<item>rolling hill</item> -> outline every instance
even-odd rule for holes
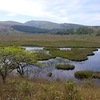
[[[37,27],[42,29],[55,30],[61,30],[65,29],[78,28],[84,25],[73,24],[67,23],[60,24],[52,22],[44,21],[28,21],[24,23],[25,25]]]
[[[4,33],[2,34],[7,33],[47,33],[58,34],[62,35],[61,34],[65,35],[66,34],[78,34],[76,33],[81,34],[90,34],[92,31],[93,35],[94,33],[98,35],[100,34],[100,26],[87,26],[76,24],[66,23],[62,23],[60,24],[52,22],[46,21],[37,21],[31,20],[33,21],[28,21],[24,23],[17,22],[13,21],[0,21],[0,33]]]

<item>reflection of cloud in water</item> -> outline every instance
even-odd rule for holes
[[[35,66],[31,65],[30,68],[28,65],[27,69],[28,67],[27,71],[28,69],[29,73],[28,71],[29,77],[34,77],[34,73],[35,74],[39,77],[42,78],[40,77],[44,78],[48,78],[47,75],[49,72],[52,72],[52,76],[48,79],[52,80],[56,80],[54,79],[59,78],[62,80],[65,80],[70,78],[76,80],[78,80],[74,78],[74,74],[76,71],[83,70],[99,71],[100,73],[100,49],[97,50],[99,51],[94,51],[94,54],[96,54],[92,56],[88,56],[88,60],[79,62],[75,61],[71,61],[67,59],[59,58],[61,57],[56,57],[55,59],[51,59],[43,61],[39,61],[37,62],[41,64],[41,62],[43,66],[39,68]],[[64,70],[59,70],[55,69],[56,64],[71,64],[75,66],[75,69],[73,70],[66,70],[62,71]],[[38,50],[36,49],[41,50],[43,50],[43,47],[32,47],[34,48],[30,47],[27,47],[27,50]],[[69,50],[72,48],[59,48],[62,50]],[[50,52],[46,51],[44,52],[48,53]],[[99,81],[100,83],[100,80]]]
[[[39,61],[39,63],[43,63],[45,67],[43,68],[50,68],[51,73],[52,71],[52,79],[56,79],[58,77],[62,80],[66,80],[68,78],[72,78],[73,79],[74,78],[74,74],[76,71],[83,70],[99,71],[100,71],[100,48],[99,50],[94,52],[95,55],[92,56],[88,56],[88,60],[79,62],[75,61],[72,61],[58,57],[54,58],[56,59],[51,59],[43,61]],[[75,69],[73,70],[68,70],[70,71],[66,70],[63,70],[65,71],[55,69],[56,64],[70,64],[75,65]],[[47,70],[48,72],[49,70],[49,69]]]
[[[61,50],[71,50],[71,48],[58,48]]]
[[[32,47],[26,46],[22,46],[22,48],[24,48],[29,51],[34,50],[43,50],[44,47]]]

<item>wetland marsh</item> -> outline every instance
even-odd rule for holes
[[[67,48],[69,49],[65,48],[63,48],[65,49],[63,50],[68,52],[74,49],[76,50],[77,49],[77,56],[78,54],[78,49],[79,51],[82,50],[81,53],[82,55],[84,52],[84,50],[87,51],[87,49],[89,54],[93,53],[91,54],[93,55],[88,55],[88,54],[86,55],[87,59],[83,60],[78,60],[77,62],[77,59],[73,61],[67,58],[68,57],[66,53],[66,58],[62,57],[59,57],[59,52],[58,55],[55,56],[55,58],[52,58],[53,57],[52,54],[50,54],[50,47],[49,50],[48,49],[47,49],[49,51],[49,54],[46,55],[52,55],[51,56],[51,58],[47,58],[49,59],[45,60],[41,58],[41,61],[38,61],[37,64],[40,65],[41,70],[42,70],[40,74],[39,72],[39,77],[41,78],[45,78],[51,80],[56,80],[58,78],[63,81],[67,79],[72,79],[76,81],[79,81],[75,78],[74,73],[75,75],[75,72],[80,71],[84,70],[82,71],[88,70],[86,71],[100,72],[100,49],[98,48],[96,49],[92,48]],[[58,65],[60,64],[64,65],[65,64],[73,65],[76,67],[72,70],[67,70],[59,69],[61,70],[56,69],[57,63]],[[41,48],[43,52],[44,51],[45,51],[47,50],[44,47],[37,47],[37,50],[37,51],[41,51],[40,49]],[[55,52],[58,50],[63,53],[63,52],[62,48],[58,49],[60,48],[56,48],[55,50],[54,48]],[[27,47],[28,46],[24,47],[27,51],[27,48],[31,48],[32,51],[32,48],[34,52],[34,48],[36,48],[36,47]],[[52,73],[52,76],[50,77],[47,76],[48,73]],[[100,81],[99,79],[95,79],[95,80],[98,84]],[[32,78],[32,73],[28,76],[31,76]],[[74,53],[76,54],[75,51]],[[32,70],[31,67],[30,69]],[[53,51],[53,48],[52,49]],[[33,69],[34,71],[34,68]]]

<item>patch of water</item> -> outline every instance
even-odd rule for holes
[[[44,47],[34,47],[22,46],[22,48],[27,49],[25,50],[32,51],[33,50],[34,51],[39,50],[43,50]]]
[[[58,48],[61,50],[71,50],[71,48]]]
[[[88,56],[88,60],[79,62],[75,61],[70,61],[70,60],[58,57],[56,57],[56,58],[43,61],[39,61],[36,63],[39,63],[43,65],[41,69],[39,69],[40,73],[39,71],[38,77],[42,78],[46,78],[50,80],[54,80],[58,78],[59,78],[63,81],[67,79],[72,79],[76,81],[80,81],[78,80],[74,77],[74,73],[77,71],[84,70],[96,71],[100,72],[100,49],[96,50],[98,51],[94,51],[94,55],[92,56]],[[56,64],[70,64],[75,66],[75,69],[73,70],[59,70],[55,69]],[[43,47],[25,47],[27,51],[28,50],[43,50]],[[31,75],[29,72],[29,74],[30,77],[34,76],[33,71],[34,73],[34,67],[31,66],[31,67],[27,69],[32,71]],[[71,48],[60,48],[60,50],[71,50]],[[49,77],[46,75],[50,72],[52,72],[52,76],[50,77]],[[96,79],[94,80],[98,83],[100,83],[100,79]],[[48,55],[49,52],[50,51],[46,51]]]
[[[71,79],[75,79],[73,80],[78,81],[74,76],[74,74],[76,71],[83,70],[97,71],[100,72],[100,49],[97,50],[99,51],[95,51],[93,56],[88,56],[88,60],[79,62],[73,61],[67,60],[69,59],[65,59],[58,57],[54,58],[56,59],[51,59],[44,61],[39,61],[39,63],[43,63],[44,65],[44,69],[45,73],[44,73],[43,77],[47,75],[46,74],[49,72],[52,72],[52,78],[51,76],[50,80],[54,80],[58,78],[60,78],[62,80]],[[75,66],[75,69],[73,70],[59,70],[55,69],[56,64],[70,64]],[[94,80],[99,83],[100,83],[100,80]],[[46,70],[49,68],[50,68],[50,70]]]

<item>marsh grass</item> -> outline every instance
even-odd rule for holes
[[[37,59],[40,60],[47,60],[52,58],[52,55],[48,54],[46,54],[43,52],[37,52],[36,55],[37,55]]]
[[[76,67],[74,65],[66,64],[61,65],[63,64],[57,64],[56,67],[56,69],[68,70],[72,70]]]
[[[31,79],[23,78],[15,76],[9,76],[7,79],[7,80],[6,84],[2,83],[1,76],[0,79],[0,100],[99,100],[100,98],[100,85],[96,86],[91,86],[90,84],[87,88],[85,85],[78,84],[78,85],[70,81],[65,82],[57,81],[48,81],[44,79]],[[0,46],[17,45],[39,46],[52,47],[100,47],[100,37],[90,36],[73,36],[67,35],[69,36],[49,35],[40,35],[34,34],[36,35],[30,34],[31,35],[23,34],[0,34]],[[78,61],[86,59],[87,55],[91,55],[93,52],[93,50],[90,50],[86,49],[86,51],[73,50],[69,52],[67,51],[63,51],[63,53],[59,50],[53,50],[55,49],[51,50],[50,51],[53,57],[54,56],[59,56],[73,60],[78,60]],[[42,58],[41,56],[40,59],[44,59],[42,55],[41,53]],[[74,57],[77,55],[78,55],[78,57]],[[97,75],[97,74],[98,73],[94,74]],[[77,54],[79,53],[80,55]],[[84,55],[81,54],[83,53]],[[82,58],[80,57],[83,56]],[[48,56],[47,58],[49,58]]]
[[[100,98],[100,86],[90,85],[86,87],[86,85],[80,84],[74,84],[76,83],[70,80],[64,81],[66,82],[56,81],[48,81],[44,79],[31,79],[31,80],[26,78],[22,78],[14,76],[10,76],[8,79],[6,84],[3,84],[0,79],[0,100],[99,100]]]
[[[100,47],[100,37],[92,36],[88,36],[84,35],[80,36],[76,35],[63,35],[65,36],[61,35],[63,36],[59,35],[54,35],[44,34],[46,35],[42,34],[0,34],[0,46],[16,45],[21,45],[40,46],[49,47],[47,46],[52,47]]]
[[[93,74],[91,71],[76,71],[78,72],[74,72],[76,73],[74,74],[76,78],[81,79],[88,79],[92,78]]]
[[[93,51],[97,49],[93,48],[87,48],[81,49],[77,48],[73,48],[70,50],[50,50],[50,54],[54,57],[59,57],[66,58],[73,61],[83,61],[89,59],[87,58],[89,55],[93,55]]]
[[[90,79],[95,78],[100,79],[100,72],[87,71],[76,71],[78,72],[74,72],[76,73],[74,74],[76,78],[81,79]]]

